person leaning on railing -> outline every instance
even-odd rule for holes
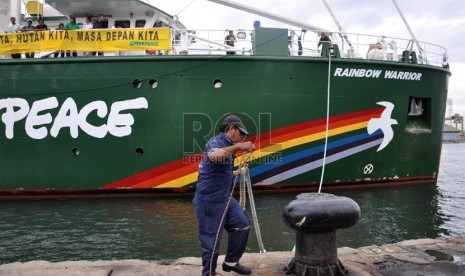
[[[45,24],[44,23],[44,19],[40,18],[38,21],[38,25],[34,28],[38,31],[41,31],[48,30],[48,26]]]
[[[104,23],[105,19],[103,14],[98,14],[98,16],[97,20],[93,25],[93,29],[102,29],[106,28],[106,27]],[[104,55],[103,51],[99,51],[97,52],[92,52],[92,55],[95,56],[96,56],[98,52],[99,57]]]
[[[233,47],[235,46],[236,38],[232,30],[229,30],[229,34],[225,37],[225,44],[231,47]],[[237,53],[234,51],[227,51],[226,54],[230,55],[234,55]]]
[[[331,40],[329,36],[324,32],[321,32],[320,34],[320,38],[317,47],[318,49],[322,44],[321,54],[323,57],[325,45],[329,46],[330,44],[331,46]]]
[[[64,25],[65,30],[76,30],[80,29],[79,25],[76,22],[76,18],[73,16],[69,16],[70,21]],[[72,55],[73,57],[77,57],[77,51],[73,50],[72,53]],[[66,56],[69,57],[71,56],[71,51],[66,51]]]
[[[65,51],[63,50],[59,51],[54,52],[54,57],[57,58],[60,54],[60,57],[65,57]],[[65,30],[64,25],[63,23],[60,23],[57,29],[58,30],[62,31]]]
[[[27,21],[27,25],[21,28],[20,31],[21,32],[35,31],[37,29],[31,24],[33,23],[31,19],[30,19],[28,20]],[[35,53],[33,52],[26,52],[25,55],[26,58],[34,58]]]
[[[93,24],[91,18],[91,16],[87,16],[86,15],[85,20],[82,26],[82,30],[89,30],[93,29]],[[88,56],[92,55],[92,52],[83,52],[83,56]]]
[[[10,22],[8,26],[8,32],[11,33],[15,33],[19,32],[21,28],[20,24],[17,24],[16,22],[16,18],[14,17],[10,17]],[[21,54],[19,53],[14,53],[16,54],[11,54],[11,57],[14,59],[19,59],[21,58]]]

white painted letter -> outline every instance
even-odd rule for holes
[[[0,99],[0,109],[5,108],[6,112],[2,116],[2,120],[5,125],[5,134],[8,139],[12,139],[14,136],[14,123],[23,119],[26,117],[29,111],[29,106],[27,101],[21,98],[9,98],[5,99]],[[15,107],[19,108],[15,112]]]
[[[53,119],[50,113],[46,113],[41,115],[38,113],[45,110],[52,109],[58,107],[58,102],[56,97],[51,97],[36,101],[33,103],[25,124],[26,133],[33,139],[44,139],[48,134],[48,129],[44,126],[38,128],[34,128],[34,126],[49,124],[51,123]]]
[[[336,68],[335,73],[334,71],[334,76],[340,76],[341,72],[342,72],[342,68]]]
[[[53,137],[57,137],[61,128],[66,127],[70,127],[70,133],[71,137],[76,138],[78,137],[78,112],[77,107],[75,101],[71,98],[67,98],[63,103],[56,117],[53,125],[50,131],[50,133]]]
[[[378,78],[382,72],[382,70],[375,70],[373,74],[373,78]]]
[[[88,123],[87,120],[88,115],[95,109],[98,117],[103,118],[107,115],[108,111],[107,104],[103,101],[95,101],[90,103],[83,107],[79,113],[79,127],[85,132],[89,135],[98,138],[104,138],[108,132],[108,128],[106,124],[102,124],[101,126],[95,126]]]
[[[148,109],[148,103],[146,99],[142,97],[136,99],[116,102],[111,105],[111,108],[107,123],[108,127],[108,131],[113,135],[117,137],[121,137],[130,135],[132,131],[131,125],[134,123],[134,117],[130,114],[120,114],[120,111],[130,109],[142,109],[140,108]]]

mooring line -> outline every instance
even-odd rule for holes
[[[255,205],[253,194],[251,181],[249,172],[243,167],[240,169],[241,176],[246,184],[248,194],[250,203],[252,216],[254,227],[256,233],[258,244],[260,251],[260,253],[265,253],[266,251],[264,247],[261,233],[257,215]],[[245,202],[244,205],[245,207]]]
[[[331,77],[331,51],[329,51],[328,67],[327,88],[327,98],[326,119],[326,125],[325,140],[323,158],[322,164],[322,168],[320,182],[319,186],[318,193],[321,193],[322,186],[325,172],[325,167],[327,151],[328,138],[329,130],[329,119],[330,101],[330,97]]]

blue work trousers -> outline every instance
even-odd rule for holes
[[[238,262],[245,250],[247,245],[250,229],[250,222],[246,215],[240,207],[239,203],[232,197],[224,222],[219,232],[217,244],[215,249],[213,248],[217,234],[219,225],[227,204],[226,202],[222,203],[217,203],[198,200],[194,202],[195,211],[199,224],[199,238],[202,250],[202,262],[203,268],[202,275],[207,276],[214,275],[216,269],[223,228],[228,232],[228,243],[227,252],[225,258],[225,262]],[[210,268],[211,257],[214,250],[215,251],[212,264]]]

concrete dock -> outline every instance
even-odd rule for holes
[[[465,275],[465,236],[455,236],[435,239],[423,239],[403,241],[398,243],[379,246],[369,246],[356,249],[345,247],[338,249],[338,257],[353,276],[376,276],[380,275],[389,276],[425,275],[423,276],[444,275],[451,276]],[[185,257],[174,260],[153,261],[131,260],[91,261],[71,261],[52,263],[45,261],[34,261],[22,263],[13,263],[0,265],[0,275],[30,276],[79,275],[94,276],[152,275],[165,276],[182,276],[187,275],[192,276],[201,274],[201,262],[199,257]],[[294,252],[268,252],[263,254],[257,253],[249,253],[244,255],[241,261],[243,264],[251,267],[254,275],[272,276],[285,274],[284,268],[288,265],[294,255]],[[223,272],[220,267],[225,256],[220,256],[218,273],[225,276],[238,274]]]

